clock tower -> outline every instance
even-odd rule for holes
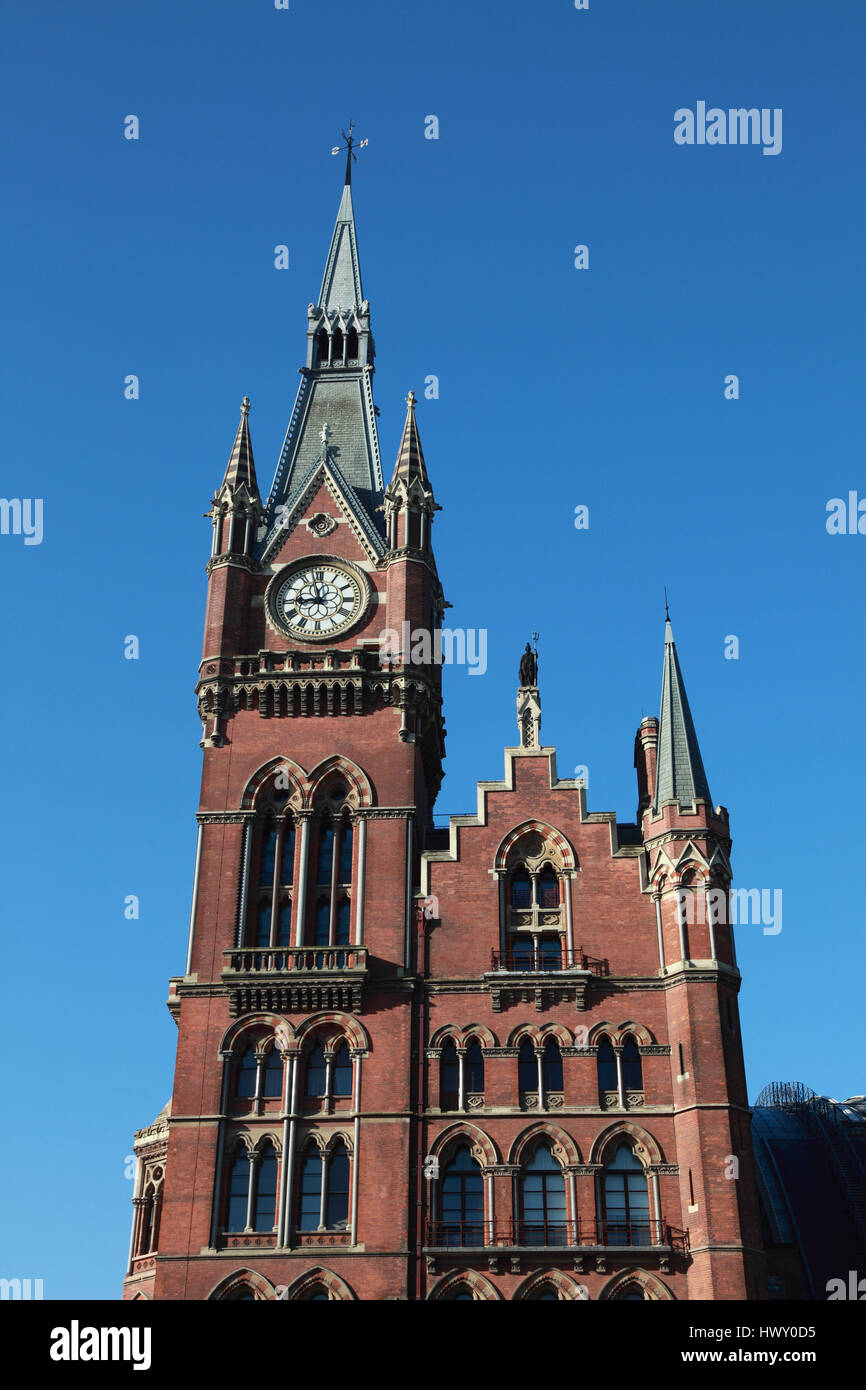
[[[125,1298],[254,1297],[263,1289],[311,1286],[310,1298],[330,1296],[345,1283],[363,1298],[407,1296],[408,1207],[386,1208],[384,1195],[403,1190],[412,1167],[414,903],[420,853],[442,775],[441,669],[430,646],[429,665],[398,648],[393,635],[439,628],[444,602],[432,548],[433,500],[411,393],[391,484],[384,486],[373,395],[375,347],[361,276],[348,158],[346,178],[317,301],[307,307],[305,365],[268,499],[259,494],[246,397],[228,463],[209,511],[212,528],[204,638],[197,691],[202,726],[203,770],[186,972],[171,982],[169,1004],[179,1030],[173,1097],[155,1124],[136,1136],[135,1214]]]

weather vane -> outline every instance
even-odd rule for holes
[[[349,185],[351,181],[351,165],[353,160],[357,162],[357,156],[354,152],[356,143],[352,135],[354,128],[354,122],[350,121],[348,132],[344,130],[340,132],[346,145],[335,145],[331,151],[332,157],[338,154],[345,148],[347,155],[345,184]],[[369,145],[369,140],[365,139],[357,142],[357,148],[361,149]]]

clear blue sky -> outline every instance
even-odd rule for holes
[[[502,746],[514,742],[515,659],[530,629],[540,630],[545,734],[564,774],[588,764],[590,808],[634,817],[633,731],[659,705],[665,584],[712,795],[731,810],[737,884],[784,890],[782,934],[741,928],[742,1021],[751,1098],[770,1079],[797,1079],[838,1098],[866,1089],[862,1041],[864,594],[865,537],[826,534],[826,501],[866,487],[864,461],[863,80],[866,20],[851,0],[731,0],[723,6],[596,0],[582,13],[568,0],[409,4],[402,0],[293,0],[287,13],[265,0],[46,1],[6,11],[3,107],[4,497],[44,498],[43,544],[0,535],[6,728],[2,764],[6,1092],[1,1275],[44,1278],[46,1297],[117,1297],[125,1266],[132,1189],[123,1168],[135,1128],[150,1123],[170,1094],[176,1031],[164,1006],[168,978],[184,969],[201,753],[193,689],[200,648],[210,527],[201,517],[220,479],[246,392],[260,481],[268,487],[294,399],[309,302],[316,295],[340,192],[342,165],[328,153],[350,116],[370,142],[357,167],[355,199],[363,270],[378,348],[376,392],[386,473],[396,455],[407,390],[438,374],[441,399],[419,404],[419,426],[438,499],[437,554],[454,624],[489,630],[488,673],[446,672],[447,772],[438,811],[473,808],[475,780],[502,776]],[[783,151],[674,144],[674,111],[697,104],[783,108]],[[140,637],[141,660],[123,660],[125,635]],[[123,400],[127,373],[141,377],[141,399]],[[575,244],[590,246],[590,270],[573,269]],[[140,895],[140,920],[124,920],[125,895]],[[127,114],[140,116],[140,141],[122,138]],[[290,246],[290,270],[273,269],[276,244]],[[740,376],[740,400],[723,399],[726,374]],[[740,637],[740,660],[723,659],[728,634]],[[579,503],[591,508],[588,532],[572,524]],[[440,117],[439,141],[423,138],[428,114]]]

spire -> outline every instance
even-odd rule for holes
[[[340,310],[346,312],[359,309],[363,301],[363,296],[349,168],[346,176],[319,295],[318,307],[327,311]]]
[[[244,396],[241,406],[241,417],[222,484],[222,489],[229,488],[233,494],[241,485],[245,486],[251,499],[258,498],[258,489],[248,419],[251,402],[249,397]]]
[[[363,295],[350,182],[344,184],[318,302],[308,306],[306,364],[301,370],[301,382],[268,499],[266,532],[258,558],[269,560],[279,548],[281,527],[292,524],[297,509],[320,483],[326,469],[339,490],[348,499],[366,543],[377,557],[385,552],[381,506],[384,487],[372,389],[374,347],[370,324],[370,307]],[[321,432],[326,423],[330,429],[329,440],[323,450]]]
[[[666,601],[665,647],[661,704],[659,720],[657,773],[653,808],[656,813],[665,802],[677,802],[680,807],[690,806],[695,800],[704,800],[712,804],[707,780],[679,664]]]
[[[401,442],[392,480],[392,485],[402,479],[407,485],[416,478],[427,492],[431,490],[418,430],[415,412],[416,398],[411,389],[406,397],[407,413]]]

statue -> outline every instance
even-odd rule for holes
[[[533,652],[529,643],[527,642],[525,650],[521,657],[519,669],[519,681],[521,687],[534,687],[537,683],[537,657]]]

